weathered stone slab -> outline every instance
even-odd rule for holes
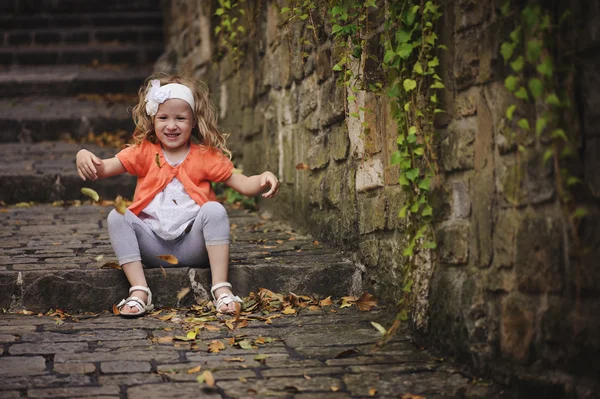
[[[101,372],[106,374],[115,373],[127,373],[148,372],[151,370],[151,366],[149,362],[133,361],[111,361],[107,362],[101,362],[100,366]]]
[[[117,386],[103,386],[99,387],[91,386],[87,386],[83,387],[67,387],[43,389],[31,389],[27,391],[28,397],[33,398],[52,398],[56,397],[61,398],[65,398],[83,396],[89,397],[94,396],[107,395],[118,396],[120,392],[120,388]]]
[[[202,385],[197,382],[183,383],[166,383],[160,384],[142,385],[130,388],[127,389],[127,397],[130,399],[162,399],[166,397],[173,398],[196,398],[200,399],[209,398],[221,398],[220,394],[213,390],[207,390]]]
[[[0,358],[0,376],[5,377],[12,376],[31,375],[44,374],[46,367],[46,360],[40,356],[32,356],[30,357],[6,357]]]
[[[30,375],[19,375],[7,376],[3,374],[0,378],[0,389],[17,389],[40,388],[44,388],[52,386],[63,386],[67,385],[72,386],[76,386],[91,385],[92,383],[90,376],[78,374],[73,374],[61,376],[57,375],[36,375],[33,377]]]
[[[87,343],[83,342],[73,342],[63,343],[52,342],[48,343],[33,343],[15,344],[10,346],[9,351],[10,355],[35,354],[52,354],[60,352],[80,352],[87,351],[89,348]]]
[[[96,366],[92,363],[54,363],[54,371],[61,374],[87,374],[92,373],[96,371]],[[106,384],[109,385],[119,385],[117,384]]]

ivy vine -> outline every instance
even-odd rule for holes
[[[214,14],[219,17],[219,22],[215,27],[214,32],[217,38],[219,45],[227,52],[231,54],[234,63],[237,70],[239,67],[240,59],[243,55],[241,48],[241,44],[244,40],[244,36],[247,32],[242,18],[247,16],[247,12],[245,8],[246,0],[218,0],[218,7]]]
[[[517,145],[518,153],[524,153],[541,148],[543,152],[542,159],[544,164],[551,163],[559,199],[570,233],[571,244],[569,245],[572,256],[581,250],[577,234],[579,220],[587,215],[587,210],[576,203],[574,193],[583,184],[582,180],[573,173],[571,166],[575,163],[580,142],[577,131],[568,129],[572,94],[564,83],[573,81],[573,55],[567,52],[560,55],[557,47],[559,39],[557,33],[562,26],[567,25],[571,16],[570,11],[565,11],[559,18],[554,18],[552,13],[538,5],[528,5],[519,11],[515,11],[508,0],[501,9],[505,17],[514,17],[517,22],[516,27],[509,35],[509,40],[502,43],[500,51],[505,63],[510,66],[511,72],[505,79],[505,87],[520,101],[509,106],[506,111],[506,117],[515,127],[513,138]],[[534,106],[536,110],[533,119],[525,109],[526,106]],[[569,43],[563,43],[564,48]]]

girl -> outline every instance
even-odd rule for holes
[[[209,100],[207,88],[187,78],[160,73],[149,77],[139,92],[139,102],[133,109],[133,117],[136,127],[133,136],[135,142],[110,159],[101,159],[85,149],[80,150],[76,157],[77,170],[83,180],[94,180],[128,172],[138,177],[133,202],[123,216],[114,209],[108,216],[108,228],[112,246],[130,284],[129,296],[117,305],[123,317],[137,317],[153,309],[151,292],[146,282],[143,267],[160,267],[159,255],[170,254],[176,257],[180,266],[196,267],[210,264],[212,279],[211,291],[216,309],[221,313],[234,313],[243,301],[231,291],[232,285],[227,282],[229,255],[229,223],[225,208],[217,201],[210,182],[222,182],[248,197],[269,190],[261,196],[267,198],[275,197],[280,184],[273,173],[268,172],[248,177],[241,174],[234,174],[231,153],[226,147],[225,136],[218,131],[216,112]],[[191,143],[192,134],[198,139],[199,144]]]

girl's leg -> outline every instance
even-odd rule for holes
[[[131,286],[148,286],[144,273],[142,262],[142,252],[148,252],[149,247],[154,251],[159,251],[157,254],[166,253],[164,244],[151,230],[147,225],[131,212],[127,211],[125,215],[121,215],[116,210],[112,210],[107,219],[109,235],[114,252]],[[131,292],[131,296],[136,296],[146,303],[148,299],[147,292],[135,290]],[[137,309],[125,305],[120,312],[125,313],[137,313]],[[151,255],[144,258],[148,258],[145,262],[158,264],[158,259],[153,260]]]
[[[220,203],[211,201],[203,205],[191,229],[178,249],[178,252],[182,254],[195,254],[194,259],[187,258],[186,264],[202,265],[206,263],[206,253],[210,264],[212,280],[212,285],[222,282],[227,282],[228,277],[230,229],[229,222],[226,210]],[[224,293],[232,293],[227,287],[216,289],[215,296],[217,297]],[[223,307],[220,311],[235,310],[233,303],[227,307]]]

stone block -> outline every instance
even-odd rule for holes
[[[0,358],[0,373],[3,377],[29,375],[39,375],[45,373],[46,365],[46,361],[44,357],[40,356],[32,356],[28,357],[6,357]]]
[[[300,120],[304,120],[317,109],[318,103],[318,99],[317,95],[319,88],[317,83],[316,76],[313,74],[305,79],[299,84],[298,89],[298,102],[299,114],[298,116]]]
[[[518,362],[527,363],[531,360],[533,345],[536,332],[536,317],[537,307],[536,303],[531,297],[516,293],[506,296],[502,301],[500,332],[500,346],[502,355]]]
[[[147,372],[151,372],[151,365],[149,362],[133,361],[110,361],[106,362],[101,362],[100,366],[101,372],[105,374],[116,373],[128,373]]]
[[[600,259],[600,217],[598,209],[590,209],[590,213],[579,222],[580,240],[580,244],[582,248],[586,248],[579,264],[575,263],[574,267],[571,268],[570,274],[567,278],[572,287],[570,292],[579,292],[584,296],[598,297],[600,293],[600,269],[598,266],[598,259]]]
[[[372,192],[365,194],[359,194],[357,202],[358,202],[359,212],[359,219],[358,221],[360,234],[366,234],[378,230],[382,230],[385,228],[386,220],[386,210],[385,201],[382,197],[382,193],[379,191],[377,192]]]
[[[480,52],[479,46],[480,36],[480,32],[476,27],[456,33],[454,39],[454,50],[453,73],[456,84],[456,88],[460,90],[475,84],[479,74]]]
[[[345,160],[348,156],[349,148],[349,142],[347,125],[343,123],[331,126],[328,130],[329,141],[330,151],[331,155],[334,160],[339,161]]]
[[[336,164],[331,164],[326,170],[326,176],[324,182],[324,193],[325,199],[330,206],[338,207],[342,199],[342,187],[344,171],[344,166]]]
[[[320,83],[327,80],[332,76],[331,53],[331,44],[328,42],[319,46],[316,53],[316,65],[315,69],[317,78]]]
[[[354,117],[347,117],[345,120],[347,127],[350,144],[350,152],[351,156],[360,159],[364,158],[365,150],[365,146],[363,132],[364,128],[361,123],[363,119]],[[360,91],[355,94],[356,100],[348,102],[348,113],[359,113],[359,115],[363,114],[359,107],[365,107],[365,91]]]
[[[465,264],[469,262],[470,224],[466,221],[456,221],[443,224],[436,232],[437,244],[437,250],[440,262],[455,265]]]
[[[456,219],[465,219],[469,217],[471,212],[471,195],[470,197],[468,182],[462,181],[453,181],[451,185],[452,191],[452,217]]]
[[[560,293],[563,287],[564,277],[562,227],[559,218],[529,215],[523,218],[518,228],[516,243],[515,270],[520,291],[528,293]]]
[[[384,188],[384,195],[386,202],[387,213],[386,228],[390,230],[401,228],[406,226],[406,220],[399,217],[399,211],[406,205],[406,194],[400,186],[389,186]]]
[[[367,234],[360,239],[359,246],[359,251],[360,261],[369,269],[374,269],[378,264],[381,251],[380,248],[380,240],[377,234]]]
[[[362,112],[361,122],[367,124],[362,127],[362,133],[361,135],[364,141],[365,153],[368,155],[373,155],[382,151],[383,141],[384,137],[387,132],[383,128],[382,124],[383,120],[382,101],[380,96],[378,96],[373,93],[367,92],[364,97],[365,101],[364,109],[366,111]]]
[[[319,97],[320,101],[319,114],[319,118],[321,127],[325,127],[341,121],[345,118],[345,92],[344,87],[338,84],[333,78],[323,82],[319,88]]]
[[[508,156],[502,157],[496,168],[496,187],[499,194],[499,204],[503,207],[510,207],[522,205],[542,203],[549,200],[554,197],[555,191],[552,167],[551,163],[544,163],[541,154],[534,150],[530,150],[520,156],[518,162],[515,156]]]
[[[455,25],[455,31],[459,32],[475,26],[480,25],[490,17],[492,8],[481,2],[474,0],[461,0],[455,3],[456,10],[455,11],[456,18]]]
[[[308,196],[310,204],[316,205],[322,208],[324,199],[324,180],[326,176],[326,171],[317,171],[311,174],[309,180],[309,194]]]
[[[506,268],[514,266],[517,240],[517,235],[521,222],[522,216],[520,212],[513,208],[498,210],[495,222],[493,240],[494,254],[493,265],[499,268]]]
[[[582,120],[583,125],[582,129],[587,136],[600,136],[600,95],[598,94],[600,89],[600,72],[597,66],[597,61],[594,56],[587,58],[583,58],[579,65],[579,82],[581,89],[581,93],[579,97],[581,101],[582,114],[586,116]]]
[[[443,134],[440,145],[441,147],[441,160],[445,171],[449,171],[469,169],[473,169],[474,147],[475,136],[477,131],[477,117],[468,117],[470,118],[457,119],[453,120]]]
[[[462,118],[476,115],[480,96],[479,95],[479,88],[471,88],[457,93],[454,104],[454,116]]]
[[[311,143],[308,149],[308,155],[309,165],[312,170],[316,169],[320,169],[326,166],[329,162],[329,153],[328,138],[326,134],[321,131],[317,135],[313,135],[311,139]]]
[[[12,272],[0,272],[0,308],[8,309],[10,307],[13,296],[17,294],[17,274]]]
[[[515,291],[517,286],[516,281],[516,275],[514,270],[496,268],[492,268],[487,270],[483,284],[485,287],[486,291],[497,293],[509,293]]]
[[[372,157],[374,158],[367,159],[361,162],[358,166],[356,174],[356,190],[359,192],[364,192],[376,188],[385,186],[384,185],[383,177],[384,173],[383,163],[380,157]]]

